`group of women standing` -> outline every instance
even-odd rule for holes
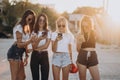
[[[62,16],[57,19],[56,22],[56,31],[54,32],[50,32],[52,31],[48,30],[48,19],[46,15],[42,13],[38,16],[36,22],[35,19],[35,13],[31,10],[27,10],[23,15],[22,19],[16,25],[13,30],[14,40],[14,44],[12,44],[17,46],[17,50],[20,49],[24,49],[24,51],[20,53],[19,54],[19,50],[16,54],[14,53],[8,53],[8,60],[10,64],[11,76],[11,80],[25,80],[25,76],[24,65],[28,64],[27,63],[28,55],[29,52],[32,52],[31,57],[30,66],[33,80],[40,80],[39,77],[39,69],[40,67],[41,75],[41,80],[48,80],[49,74],[49,60],[48,53],[47,49],[51,41],[53,54],[52,61],[52,65],[53,79],[56,80],[60,80],[60,72],[62,69],[62,80],[68,80],[69,74],[71,67],[72,61],[72,46],[73,42],[75,41],[77,48],[78,53],[77,61],[76,61],[79,71],[79,76],[80,80],[86,80],[86,72],[87,68],[88,68],[90,72],[93,79],[94,80],[100,80],[98,68],[97,66],[98,62],[97,55],[95,49],[95,34],[93,26],[94,26],[93,21],[92,23],[91,17],[87,16],[83,16],[83,17],[80,22],[79,27],[81,31],[79,32],[78,33],[74,41],[74,36],[73,35],[70,31],[68,26],[68,22],[66,18]],[[23,54],[24,52],[26,56],[25,59],[22,58]],[[32,45],[32,49],[29,49],[28,45]]]

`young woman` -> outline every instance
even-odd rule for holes
[[[62,72],[63,80],[68,80],[69,75],[70,65],[72,62],[72,45],[71,45],[73,40],[73,36],[70,32],[68,28],[68,23],[67,19],[63,17],[59,17],[56,22],[56,31],[52,33],[52,39],[51,37],[52,43],[52,47],[53,55],[52,64],[53,76],[54,80],[60,80],[60,72],[62,68]]]
[[[48,19],[46,15],[44,14],[40,14],[37,19],[35,26],[35,28],[33,33],[34,37],[36,33],[36,37],[34,38],[34,42],[32,44],[33,48],[33,52],[32,52],[30,65],[31,69],[32,75],[33,80],[40,80],[39,77],[39,67],[41,71],[41,80],[48,80],[49,72],[49,64],[48,53],[47,49],[49,45],[51,36],[50,31],[48,29]]]
[[[95,49],[96,45],[95,47],[96,39],[95,41],[96,37],[95,34],[96,36],[96,34],[94,30],[93,31],[94,27],[93,29],[94,26],[92,18],[89,16],[83,16],[81,20],[79,26],[81,31],[82,32],[78,34],[77,37],[77,49],[79,54],[78,55],[77,59],[77,63],[79,71],[79,76],[80,80],[86,80],[86,72],[88,68],[93,79],[94,80],[100,80],[99,72],[98,67],[98,62],[97,55]]]
[[[32,10],[28,10],[23,14],[22,18],[18,24],[17,23],[13,30],[13,32],[14,42],[15,42],[9,50],[7,56],[8,56],[8,60],[10,65],[11,75],[11,80],[25,80],[25,78],[24,65],[28,64],[27,63],[27,59],[28,57],[27,53],[26,56],[24,60],[24,62],[22,58],[22,57],[25,50],[24,50],[27,46],[28,44],[32,42],[32,38],[30,39],[29,40],[29,36],[35,21],[35,15],[33,11]]]

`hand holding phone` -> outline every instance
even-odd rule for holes
[[[61,34],[63,33],[58,33],[57,39],[58,41],[61,40],[63,35]]]
[[[45,31],[43,32],[42,33],[42,37],[46,36],[47,34],[47,32]]]
[[[62,33],[58,33],[58,37],[62,37]]]
[[[36,33],[34,33],[31,35],[31,39],[33,43],[37,38],[38,38]]]

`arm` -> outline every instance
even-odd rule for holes
[[[49,45],[50,41],[51,40],[47,38],[46,43],[43,45],[36,48],[35,50],[39,51],[45,49],[47,49]]]
[[[17,39],[16,43],[19,48],[26,48],[26,47],[30,42],[31,44],[31,39],[25,42],[22,42],[22,33],[18,31],[16,31],[15,35],[16,33],[16,41]]]
[[[76,46],[78,53],[80,50],[82,42],[81,44],[81,42],[77,40],[76,42]]]
[[[58,39],[57,41],[57,39],[54,41],[52,41],[52,51],[55,52],[56,52],[57,48]]]
[[[78,52],[79,52],[81,47],[83,41],[84,42],[85,41],[83,37],[83,35],[79,34],[76,36],[76,47]]]
[[[69,52],[71,61],[72,61],[72,45],[70,44],[69,43],[68,48]]]
[[[56,41],[52,41],[52,51],[55,52],[56,52],[58,44],[58,41],[63,40],[61,39],[63,38],[58,36],[55,40]]]
[[[20,48],[26,48],[27,45],[31,43],[31,39],[25,42],[19,43],[21,42],[17,42],[17,46]]]
[[[35,36],[32,43],[33,50],[34,49],[36,49],[39,43],[42,39],[42,37],[36,38]]]

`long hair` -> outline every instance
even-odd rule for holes
[[[83,15],[80,21],[79,22],[79,33],[84,34],[83,25],[82,27],[82,22],[85,21],[89,24],[90,27],[91,25],[91,29],[94,30],[94,23],[92,17],[87,15]]]
[[[33,15],[33,18],[31,23],[29,24],[30,28],[30,32],[32,32],[35,21],[35,15],[34,11],[30,10],[26,10],[23,15],[19,23],[19,25],[20,23],[23,28],[23,31],[25,34],[24,29],[25,25],[27,24],[26,19],[29,15]]]
[[[71,33],[68,27],[68,22],[66,18],[62,16],[58,17],[58,19],[56,21],[56,32],[59,32],[58,25],[61,21],[62,22],[65,24],[66,32],[67,33]]]
[[[42,13],[37,17],[37,20],[35,24],[34,31],[36,33],[38,33],[39,29],[39,20],[41,16],[44,17],[45,21],[45,25],[43,26],[43,30],[48,31],[48,16],[47,18],[46,14]]]
[[[59,22],[64,22],[66,30],[65,33],[69,33],[74,41],[74,36],[73,35],[69,29],[68,25],[68,21],[65,17],[61,16],[57,18],[59,19],[56,20],[56,31],[54,32],[59,32],[58,25]]]

